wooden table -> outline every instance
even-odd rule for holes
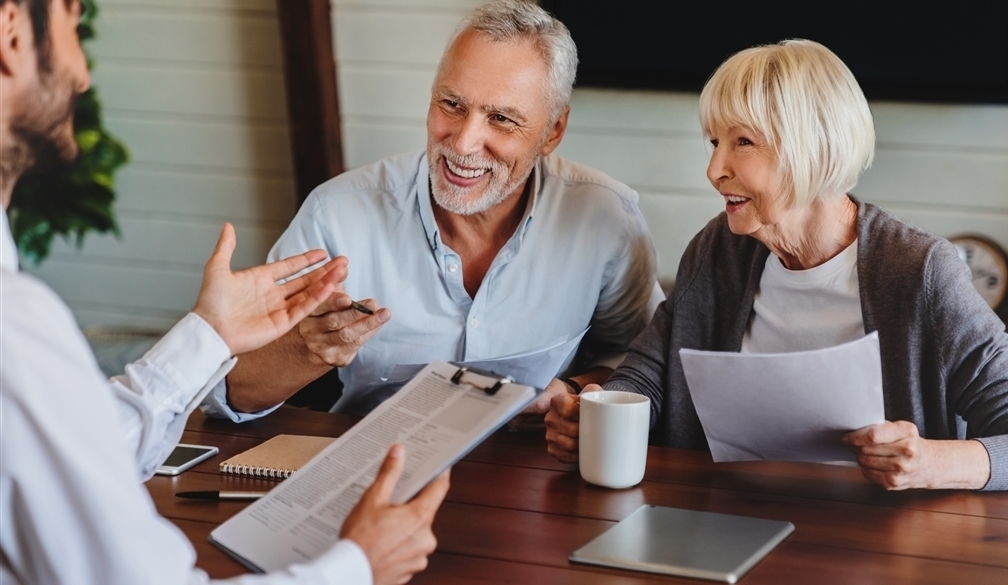
[[[428,569],[414,578],[413,583],[521,583],[694,583],[701,581],[570,564],[567,556],[645,503],[790,521],[796,531],[742,579],[743,585],[801,583],[954,583],[959,584],[1008,583],[1008,493],[924,492],[889,493],[863,479],[857,469],[822,465],[781,463],[712,464],[709,454],[650,447],[645,481],[633,489],[609,490],[584,484],[574,467],[558,463],[547,454],[541,433],[501,432],[495,434],[454,467],[451,488],[433,526],[440,543]],[[338,436],[355,421],[348,417],[283,408],[263,419],[242,425],[207,419],[197,412],[190,418],[182,441],[219,446],[220,455],[175,478],[155,477],[146,484],[160,513],[180,527],[198,550],[198,565],[215,578],[244,573],[244,568],[206,540],[212,529],[247,505],[240,502],[187,502],[174,497],[175,491],[207,489],[270,489],[276,482],[219,475],[217,463],[280,433]]]

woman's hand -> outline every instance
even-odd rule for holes
[[[890,490],[900,490],[913,488],[936,489],[981,489],[990,478],[990,461],[985,447],[979,441],[941,440],[930,440],[920,437],[916,424],[906,421],[887,422],[869,426],[845,435],[842,440],[852,447],[864,476]]]

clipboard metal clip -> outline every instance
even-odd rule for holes
[[[514,383],[510,377],[500,377],[496,374],[464,366],[459,366],[457,372],[451,377],[451,382],[456,385],[461,384],[463,376],[469,373],[474,374],[497,381],[491,386],[480,387],[467,380],[466,383],[476,388],[481,389],[488,395],[493,396],[506,384]]]

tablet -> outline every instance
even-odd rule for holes
[[[645,505],[598,537],[570,555],[569,561],[618,568],[735,583],[794,530],[794,525],[787,522],[673,508]]]

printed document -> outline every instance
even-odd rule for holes
[[[263,571],[273,571],[316,557],[337,542],[343,521],[372,482],[391,445],[397,442],[406,448],[406,467],[392,495],[392,503],[405,503],[443,471],[463,456],[532,401],[543,391],[527,385],[504,383],[492,394],[484,388],[492,388],[500,379],[468,371],[455,382],[451,379],[460,371],[458,366],[437,361],[430,364],[404,387],[340,437],[287,480],[213,531],[210,539],[251,568]]]
[[[878,333],[874,332],[858,340],[837,346],[813,351],[771,354],[749,354],[681,349],[680,354],[689,390],[715,462],[754,460],[773,460],[827,462],[855,462],[854,453],[839,440],[844,433],[885,421]]]

